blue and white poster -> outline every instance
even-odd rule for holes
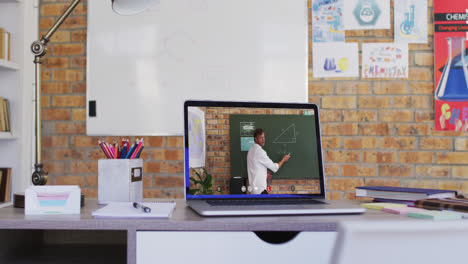
[[[312,0],[312,26],[313,42],[345,42],[345,33],[343,23],[343,6],[344,8],[343,0]]]
[[[427,0],[394,0],[394,19],[395,23],[394,27],[395,35],[395,42],[414,43],[427,43],[427,30],[428,24],[427,11]]]
[[[344,4],[344,23],[345,29],[350,30],[377,29],[390,29],[390,0],[346,0]]]

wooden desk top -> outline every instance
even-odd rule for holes
[[[336,231],[338,221],[379,221],[386,220],[409,221],[425,221],[372,210],[360,215],[331,215],[289,216],[247,216],[225,217],[202,217],[186,206],[184,200],[176,200],[177,204],[174,214],[168,219],[94,219],[90,214],[95,210],[100,207],[95,199],[87,199],[80,215],[32,215],[24,216],[24,209],[11,207],[0,208],[0,229],[33,229],[52,230],[56,229],[71,230],[123,230],[184,231]]]

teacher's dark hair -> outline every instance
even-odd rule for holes
[[[259,128],[255,129],[255,130],[253,134],[254,138],[255,138],[260,135],[264,133],[264,130],[262,128]]]

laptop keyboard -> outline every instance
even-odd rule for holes
[[[244,199],[240,200],[232,199],[223,199],[219,200],[207,200],[207,203],[213,206],[241,206],[276,205],[287,205],[310,204],[324,204],[324,202],[319,201],[310,199],[288,200],[284,200],[256,199]]]

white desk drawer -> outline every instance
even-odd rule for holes
[[[266,263],[270,264],[279,263],[328,263],[335,242],[336,232],[301,232],[293,239],[288,242],[281,244],[272,244],[265,242],[259,238],[252,232],[178,232],[138,231],[136,237],[136,241],[137,253],[136,251],[137,264],[172,263],[186,263],[191,262],[207,264],[212,263],[234,264],[245,263]]]

